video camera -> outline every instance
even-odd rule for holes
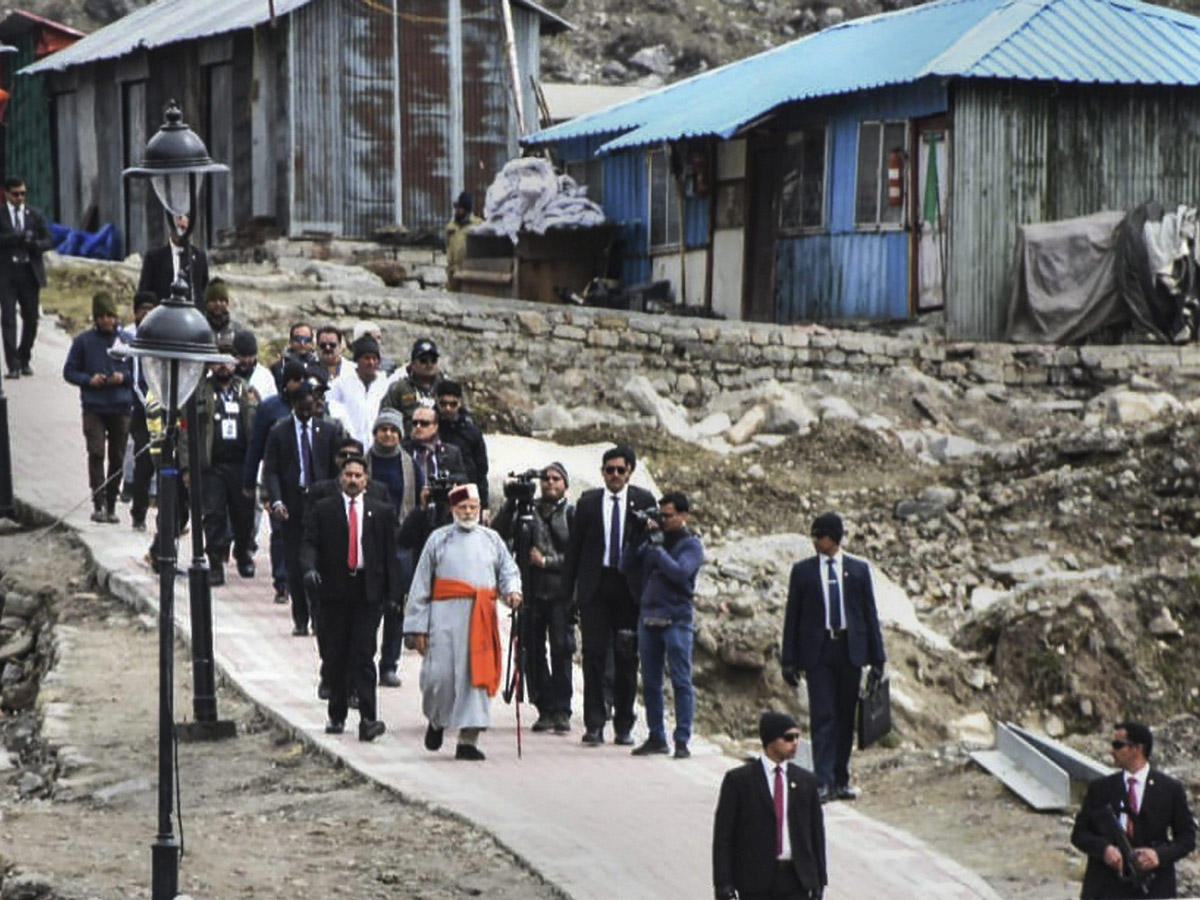
[[[656,507],[644,509],[635,509],[631,511],[634,518],[642,532],[643,539],[653,544],[658,545],[663,543],[665,538],[663,530],[664,519],[660,509]],[[658,526],[652,529],[647,526],[652,521]]]
[[[429,482],[430,496],[431,504],[441,508],[447,508],[449,495],[455,484],[455,479],[448,475],[438,475]]]
[[[536,469],[529,469],[521,473],[510,472],[508,478],[513,479],[504,483],[504,495],[506,499],[515,501],[519,503],[533,503],[536,491],[536,482],[540,479],[541,471]]]

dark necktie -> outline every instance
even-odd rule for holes
[[[358,524],[356,510],[355,499],[351,497],[349,507],[349,530],[348,567],[352,572],[358,569],[359,560],[358,557]]]
[[[615,568],[619,566],[620,554],[620,512],[619,497],[615,495],[612,498],[611,518],[609,542],[608,566]]]
[[[828,559],[828,566],[829,629],[836,631],[843,629],[841,605],[841,594],[833,559]]]
[[[785,826],[784,809],[783,779],[781,766],[776,765],[774,769],[774,786],[773,790],[776,821],[776,858],[782,856],[784,848],[784,830]]]
[[[313,477],[313,457],[307,422],[301,422],[301,448],[302,460],[301,487],[306,488],[310,487]]]
[[[1134,830],[1133,816],[1137,814],[1138,808],[1136,792],[1136,778],[1132,777],[1128,777],[1128,813],[1126,817],[1126,824],[1125,829],[1128,835],[1132,838]]]
[[[15,230],[23,233],[24,229],[24,216],[22,208],[18,208],[16,211],[16,219]]]

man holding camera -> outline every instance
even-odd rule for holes
[[[648,739],[632,751],[632,755],[645,756],[670,753],[665,733],[663,680],[664,664],[668,669],[673,689],[675,710],[674,755],[676,759],[688,759],[695,701],[692,673],[693,619],[696,578],[705,557],[701,540],[687,529],[690,507],[686,494],[677,491],[665,494],[659,501],[658,514],[646,516],[646,540],[622,557],[621,568],[640,597],[640,613],[638,625],[638,647],[642,668],[643,700],[649,733]]]
[[[626,577],[618,568],[624,551],[637,545],[641,529],[633,513],[656,506],[652,493],[628,483],[636,466],[636,454],[630,446],[615,446],[603,454],[601,471],[605,487],[586,491],[579,500],[563,571],[562,592],[567,603],[573,594],[579,611],[583,659],[585,733],[581,742],[588,746],[601,746],[607,714],[605,699],[605,671],[610,649],[613,657],[613,723],[617,745],[631,746],[637,681],[637,606]]]
[[[797,688],[801,672],[807,680],[814,766],[821,801],[856,798],[858,793],[850,784],[849,762],[854,742],[855,718],[863,666],[869,665],[876,678],[881,677],[886,657],[875,598],[873,573],[869,562],[842,552],[841,545],[845,529],[840,515],[829,511],[813,520],[811,534],[816,554],[795,564],[791,572],[781,651],[782,676],[789,685]]]
[[[529,504],[532,538],[528,561],[518,559],[518,564],[531,578],[525,589],[527,599],[522,613],[520,638],[526,662],[526,677],[531,700],[539,711],[532,728],[533,732],[565,734],[570,730],[572,688],[572,662],[575,646],[570,604],[561,596],[562,564],[569,542],[575,507],[565,498],[569,483],[566,469],[560,462],[551,462],[539,474],[540,497],[533,502],[533,483],[519,479],[505,484],[505,502],[492,524],[511,546],[525,504]],[[549,645],[549,660],[547,664],[547,641]]]

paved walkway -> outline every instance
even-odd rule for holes
[[[524,759],[516,759],[514,710],[497,698],[493,705],[493,727],[481,742],[489,757],[483,765],[454,762],[452,735],[441,753],[429,754],[420,745],[424,730],[416,689],[418,657],[406,651],[402,664],[403,688],[380,690],[380,712],[389,732],[373,744],[360,743],[352,726],[343,737],[323,734],[324,705],[315,698],[316,655],[313,640],[292,637],[288,608],[273,604],[265,546],[259,557],[259,578],[244,581],[229,567],[230,584],[214,591],[214,629],[217,664],[246,694],[361,773],[412,798],[454,811],[483,827],[574,900],[670,900],[711,897],[710,834],[712,815],[722,773],[736,763],[699,739],[689,761],[660,757],[633,760],[625,747],[583,748],[577,731],[570,736],[534,735],[524,731]],[[69,339],[45,320],[35,352],[36,377],[7,383],[17,499],[53,517],[63,516],[88,545],[111,591],[157,609],[157,580],[141,561],[148,539],[127,526],[91,524],[77,392],[59,374]],[[872,820],[844,802],[826,806],[831,882],[827,896],[836,900],[887,897],[891,900],[998,900],[999,896],[980,878],[904,832]],[[187,579],[176,580],[178,627],[188,633]],[[190,660],[179,656],[176,678],[190,678]],[[181,561],[190,558],[188,538],[180,544]],[[190,718],[190,709],[176,709],[179,720]]]

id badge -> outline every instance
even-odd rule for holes
[[[221,435],[223,440],[237,440],[238,436],[237,419],[221,419]]]
[[[232,400],[223,401],[225,415],[235,417],[239,414],[239,402]]]

